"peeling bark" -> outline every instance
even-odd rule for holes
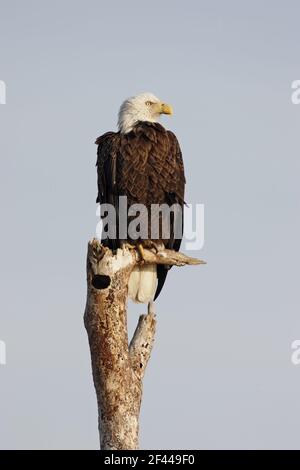
[[[128,344],[127,319],[127,287],[130,274],[134,266],[141,261],[136,250],[131,250],[127,248],[119,249],[115,255],[95,239],[89,242],[87,260],[87,298],[84,319],[85,325],[88,335],[91,354],[93,377],[97,397],[98,407],[100,442],[101,449],[124,450],[138,449],[139,417],[142,395],[142,381],[151,353],[154,341],[156,322],[155,316],[151,313],[140,316],[138,324],[130,344]],[[145,249],[145,262],[172,265],[197,264],[204,263],[199,260],[168,250],[163,257]]]

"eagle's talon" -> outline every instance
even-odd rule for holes
[[[143,263],[145,262],[145,257],[144,248],[142,244],[140,243],[137,244],[137,249],[140,256],[140,260],[142,264]]]

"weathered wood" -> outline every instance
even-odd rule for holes
[[[182,253],[167,249],[164,249],[164,251],[156,253],[149,249],[144,249],[143,260],[141,260],[139,253],[135,251],[136,260],[141,262],[141,261],[147,264],[160,264],[173,266],[196,265],[202,264],[206,264],[205,261],[190,257]]]
[[[93,378],[96,391],[98,406],[100,441],[101,449],[126,450],[138,449],[139,417],[142,395],[142,380],[150,357],[155,335],[156,320],[154,314],[141,315],[130,345],[128,343],[127,320],[127,287],[130,274],[134,266],[141,262],[173,265],[198,264],[202,262],[168,250],[164,256],[154,253],[150,250],[145,250],[145,258],[142,262],[136,250],[125,247],[114,254],[107,248],[102,245],[95,239],[89,242],[87,260],[87,298],[84,319],[85,325],[88,335],[91,355]]]

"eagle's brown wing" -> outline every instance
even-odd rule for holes
[[[98,194],[96,202],[103,204],[110,204],[114,206],[116,210],[117,219],[118,221],[118,193],[116,181],[117,167],[117,156],[120,145],[120,133],[108,132],[100,137],[94,142],[98,145],[97,154],[97,164],[96,162],[98,181]],[[116,238],[112,237],[101,241],[115,251],[119,246],[118,237]],[[114,226],[114,221],[111,222]]]

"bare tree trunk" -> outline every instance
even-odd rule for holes
[[[100,441],[101,449],[127,450],[138,449],[139,423],[139,417],[142,395],[142,380],[151,352],[154,340],[156,321],[155,316],[151,313],[140,316],[138,324],[130,344],[128,344],[127,319],[127,287],[130,274],[134,266],[141,261],[136,250],[125,248],[117,251],[115,255],[107,248],[101,245],[99,241],[93,240],[88,244],[87,267],[87,299],[84,320],[88,335],[91,354],[93,377],[96,391],[98,406]],[[165,257],[158,256],[149,250],[145,250],[144,262],[149,263],[180,265],[189,264],[199,264],[203,262],[166,249]]]

